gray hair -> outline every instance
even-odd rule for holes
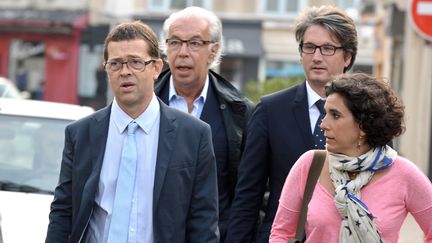
[[[344,69],[344,72],[348,71],[353,65],[357,54],[357,45],[358,45],[356,28],[353,20],[344,12],[338,8],[331,6],[322,6],[318,7],[310,7],[305,9],[299,16],[296,21],[295,30],[296,41],[302,45],[305,32],[310,27],[314,25],[320,25],[337,38],[343,48],[344,51],[351,53],[352,56],[350,64]]]
[[[219,43],[219,48],[209,68],[213,68],[220,64],[222,56],[223,40],[222,29],[222,25],[220,19],[212,12],[202,8],[198,7],[192,6],[171,14],[164,22],[163,27],[163,40],[161,44],[162,50],[166,55],[166,48],[165,41],[168,37],[168,32],[170,27],[173,22],[179,19],[186,18],[195,17],[204,19],[208,21],[211,41],[215,43]],[[208,48],[211,48],[211,43]]]

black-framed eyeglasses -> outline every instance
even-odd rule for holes
[[[319,46],[311,43],[303,43],[299,45],[299,51],[300,51],[305,54],[314,54],[317,48],[321,50],[320,51],[321,55],[326,56],[333,56],[338,49],[345,49],[341,46],[342,47],[338,47],[331,45],[327,44]]]
[[[146,66],[153,62],[157,61],[152,59],[151,60],[145,61],[141,59],[137,58],[133,58],[131,59],[126,60],[128,61],[114,60],[108,61],[104,63],[104,65],[105,69],[113,72],[118,71],[122,69],[124,64],[126,64],[128,68],[129,68],[135,71],[141,72],[145,70]]]
[[[197,51],[201,49],[202,47],[211,43],[213,43],[213,41],[209,41],[198,39],[194,39],[184,40],[177,38],[170,38],[165,40],[168,48],[175,51],[181,48],[184,42],[187,46],[191,51]]]

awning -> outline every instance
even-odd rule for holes
[[[73,29],[84,29],[88,24],[88,14],[84,11],[79,11],[57,10],[53,11],[49,10],[16,9],[15,9],[0,9],[0,31],[25,32],[52,33],[63,33],[67,34],[73,31]]]
[[[223,32],[225,39],[224,49],[223,50],[225,54],[230,56],[251,57],[259,57],[263,55],[263,51],[261,39],[261,21],[235,20],[222,20]]]

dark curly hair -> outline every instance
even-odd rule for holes
[[[372,76],[362,73],[346,73],[335,77],[333,81],[326,86],[326,96],[336,93],[344,97],[344,103],[353,115],[354,119],[359,125],[362,130],[366,133],[366,142],[372,147],[383,146],[387,144],[394,138],[400,135],[405,131],[404,118],[404,106],[401,100],[392,89],[387,81],[378,79]]]

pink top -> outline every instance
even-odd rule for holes
[[[398,156],[388,172],[380,178],[370,183],[361,189],[361,199],[368,207],[370,212],[376,217],[375,221],[384,243],[397,243],[399,236],[400,230],[408,212],[412,214],[426,236],[427,243],[432,243],[432,185],[430,180],[410,161],[402,157]],[[308,151],[300,157],[289,173],[284,185],[279,202],[279,206],[272,227],[270,239],[270,243],[279,242],[286,243],[288,239],[294,237],[297,222],[299,215],[305,186],[313,155],[313,151]],[[321,184],[317,182],[308,210],[306,227],[307,242],[315,242],[338,243],[341,218],[334,204],[333,197]]]

